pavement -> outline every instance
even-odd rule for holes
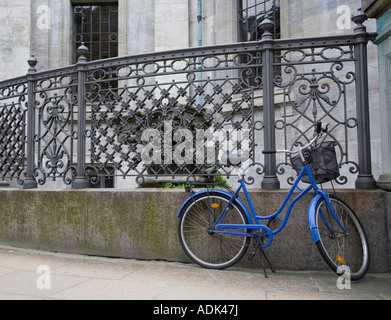
[[[144,261],[95,257],[37,251],[0,246],[0,300],[147,300],[156,302],[166,300],[172,301],[179,300],[225,301],[243,300],[391,300],[391,274],[369,274],[360,282],[344,283],[333,272],[302,272],[278,271],[274,274],[269,272],[269,278],[265,278],[262,270],[236,267],[224,271],[206,270],[195,265],[160,261]],[[164,312],[161,308],[155,312]]]

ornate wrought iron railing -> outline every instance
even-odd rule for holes
[[[367,42],[375,38],[377,34],[367,32],[363,23],[367,17],[360,12],[352,19],[357,25],[353,34],[301,39],[272,39],[273,22],[266,19],[261,24],[263,35],[260,41],[188,49],[87,62],[86,55],[88,49],[82,45],[78,50],[80,57],[76,65],[43,72],[36,72],[36,59],[32,57],[28,62],[30,66],[27,76],[0,82],[0,115],[1,129],[0,178],[17,179],[26,189],[44,185],[48,179],[59,180],[76,188],[84,188],[97,183],[105,177],[134,177],[139,185],[144,185],[146,177],[161,178],[209,179],[215,175],[232,176],[234,168],[226,165],[220,156],[228,151],[247,155],[248,159],[244,164],[248,183],[261,182],[263,189],[279,189],[281,182],[291,184],[294,174],[288,156],[263,155],[261,151],[293,148],[311,139],[313,132],[311,126],[320,120],[329,126],[328,139],[336,142],[342,175],[337,182],[343,185],[355,178],[357,188],[375,188],[371,165],[367,63]]]

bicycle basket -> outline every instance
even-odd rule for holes
[[[338,163],[337,160],[335,148],[335,143],[331,141],[327,142],[324,142],[320,145],[314,147],[310,149],[303,151],[303,155],[305,159],[308,164],[314,178],[317,184],[320,184],[331,181],[335,179],[340,176]],[[292,166],[299,175],[304,165],[299,155],[291,158],[291,162]],[[311,183],[309,178],[306,173],[302,177],[301,181],[307,183]]]

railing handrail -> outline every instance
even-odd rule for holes
[[[148,61],[158,61],[181,59],[219,54],[230,53],[232,54],[237,53],[256,50],[263,51],[267,49],[263,46],[263,39],[257,41],[241,42],[197,47],[193,47],[155,52],[151,52],[91,61],[85,63],[85,69],[90,70],[107,67],[119,66],[137,63],[144,63]],[[340,35],[335,35],[295,38],[273,39],[273,46],[274,50],[282,50],[292,48],[293,51],[299,47],[306,48],[311,48],[329,46],[338,46],[353,45],[362,41],[361,34],[359,39],[351,34],[342,34]],[[69,65],[35,72],[33,76],[36,81],[55,76],[66,76],[77,72],[77,63]],[[27,76],[23,75],[18,77],[2,80],[0,82],[0,89],[12,85],[21,84],[27,81]],[[377,36],[377,32],[365,32],[367,41],[374,41]]]

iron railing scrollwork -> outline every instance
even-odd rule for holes
[[[9,81],[7,86],[0,89],[0,99],[3,100],[0,106],[0,172],[2,178],[5,174],[18,180],[22,173],[25,164],[25,138],[26,134],[25,130],[26,116],[26,107],[25,103],[27,99],[28,85],[25,78],[19,78]],[[12,99],[8,99],[8,97],[12,97]]]
[[[81,46],[78,51],[80,57],[75,65],[38,73],[35,68],[37,61],[32,57],[28,62],[30,66],[27,76],[0,82],[0,122],[1,128],[0,179],[16,179],[27,189],[46,184],[48,180],[60,180],[76,189],[85,188],[107,178],[134,178],[139,185],[145,185],[147,177],[171,179],[181,177],[188,181],[210,179],[217,175],[231,177],[236,169],[225,165],[220,155],[227,152],[246,153],[248,158],[244,165],[247,169],[246,179],[249,184],[261,181],[263,189],[278,189],[281,185],[292,183],[294,172],[291,167],[289,156],[262,154],[262,150],[292,149],[310,140],[313,133],[311,126],[320,120],[330,126],[326,138],[336,142],[342,175],[336,182],[343,185],[356,178],[356,188],[375,188],[375,183],[372,175],[370,145],[367,58],[367,43],[375,38],[377,34],[367,32],[363,23],[367,17],[361,11],[352,19],[357,25],[353,34],[299,39],[274,39],[272,33],[274,23],[265,18],[260,26],[263,32],[260,41],[188,49],[87,62],[88,47]]]

